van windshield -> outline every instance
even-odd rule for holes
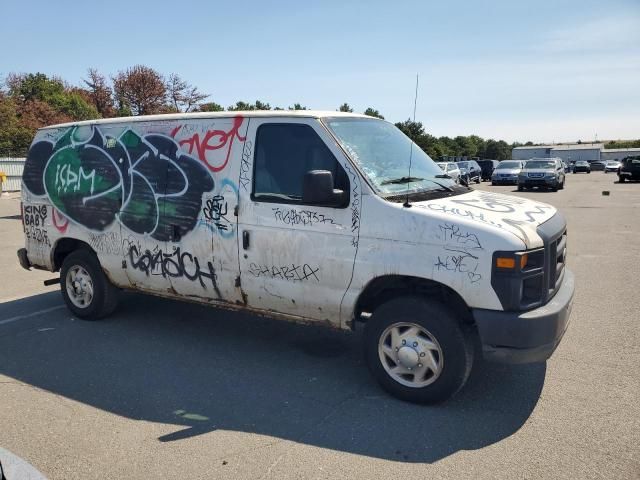
[[[352,118],[325,118],[324,122],[354,162],[368,179],[371,184],[383,197],[428,192],[453,192],[458,190],[455,181],[445,174],[431,158],[396,127],[385,121],[374,119]],[[409,162],[411,156],[411,169],[409,172]],[[461,193],[468,191],[464,189]]]

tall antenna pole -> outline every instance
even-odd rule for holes
[[[407,208],[411,206],[409,202],[409,187],[411,176],[412,157],[413,145],[413,141],[411,138],[410,150],[409,165],[407,181],[407,191],[406,198],[405,202],[403,206]],[[413,122],[415,125],[417,102],[418,91],[419,81],[419,77],[416,73],[416,83],[414,101],[413,118]]]

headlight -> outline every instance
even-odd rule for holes
[[[552,178],[556,177],[556,174],[554,173],[547,173],[546,176],[548,178]]]

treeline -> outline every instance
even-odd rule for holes
[[[286,110],[257,99],[254,103],[241,101],[226,107],[210,100],[211,95],[203,92],[176,73],[165,76],[153,69],[143,65],[137,65],[109,76],[91,68],[79,86],[71,84],[60,78],[48,76],[42,73],[9,74],[0,86],[0,156],[24,156],[37,129],[46,125],[99,118],[183,112],[204,112],[254,110]],[[422,123],[409,120],[395,124],[433,158],[444,156],[460,156],[489,158],[501,160],[511,158],[511,148],[522,144],[514,143],[510,144],[502,140],[484,139],[478,136],[435,137],[425,132]],[[363,113],[370,116],[384,118],[375,108],[367,108]],[[289,110],[304,110],[308,107],[298,103],[285,107]],[[338,106],[338,111],[354,112],[348,103]]]

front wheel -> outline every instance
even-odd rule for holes
[[[368,367],[374,377],[387,392],[403,400],[418,403],[438,403],[449,399],[463,387],[470,373],[473,361],[473,346],[469,335],[465,333],[452,312],[440,303],[419,296],[406,296],[390,300],[377,308],[365,326],[365,354]]]
[[[524,189],[522,185],[518,185],[517,188],[518,191],[523,191],[523,189]]]
[[[117,305],[118,290],[111,283],[103,271],[95,254],[88,250],[81,249],[71,253],[64,259],[61,269],[61,276],[60,280],[62,294],[68,308],[79,318],[90,320],[95,320],[106,316],[113,312]]]
[[[623,176],[619,176],[619,183],[624,183],[625,181],[625,177]]]

